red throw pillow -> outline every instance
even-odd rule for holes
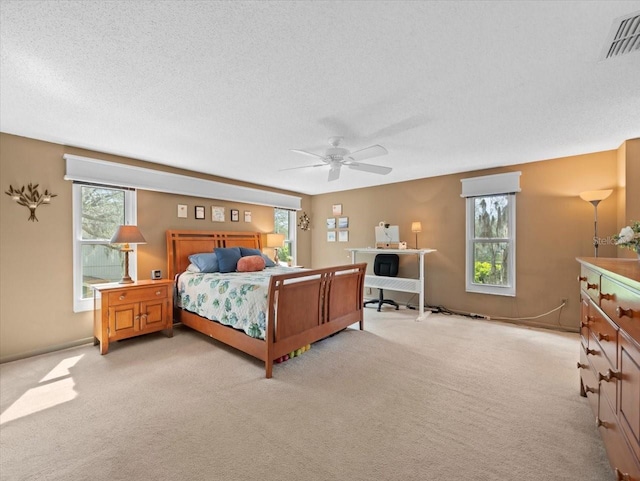
[[[256,255],[251,256],[246,256],[239,259],[237,263],[237,272],[249,272],[262,271],[265,267],[265,261],[263,257]]]

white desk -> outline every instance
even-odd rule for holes
[[[419,315],[417,321],[422,320],[429,314],[424,312],[424,287],[425,279],[424,256],[429,253],[437,251],[434,249],[388,249],[366,248],[350,248],[346,250],[351,251],[351,257],[352,263],[356,263],[357,254],[387,254],[389,253],[401,255],[417,255],[419,262],[419,270],[420,274],[418,279],[369,275],[365,275],[365,287],[370,287],[380,289],[386,289],[419,294]]]

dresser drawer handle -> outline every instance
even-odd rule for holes
[[[598,284],[592,284],[587,282],[586,286],[587,290],[592,289],[598,289]]]
[[[587,277],[585,276],[578,276],[578,281],[581,282],[585,282],[587,281]]]
[[[589,366],[586,364],[582,364],[584,363],[577,362],[577,368],[580,369],[585,369]]]
[[[610,369],[608,369],[606,374],[598,373],[598,381],[601,381],[610,382],[615,379],[616,380],[620,380],[621,376],[619,372],[616,372]]]
[[[590,324],[594,322],[594,320],[593,316],[585,315],[585,321],[582,321],[581,323],[581,327],[588,327],[589,325]]]
[[[616,480],[617,481],[633,481],[631,477],[628,473],[623,473],[619,468],[615,468]]]
[[[163,292],[159,290],[154,293],[158,296],[160,296],[162,293]]]
[[[605,421],[604,421],[598,417],[596,419],[596,427],[604,427],[605,429],[609,428],[610,424]]]
[[[607,341],[607,343],[610,339],[609,335],[607,334],[598,333],[598,340],[601,341]]]
[[[589,393],[598,394],[599,391],[598,388],[591,387],[589,386],[585,386],[585,393]]]
[[[599,295],[600,300],[611,300],[615,298],[615,294],[611,294],[601,293]]]
[[[625,316],[631,318],[635,317],[634,316],[634,310],[632,309],[625,309],[620,306],[618,306],[615,311],[618,318],[621,318]]]
[[[123,294],[119,296],[119,300],[124,300],[126,296],[126,294]]]
[[[593,349],[586,348],[586,350],[585,350],[587,355],[597,355],[598,353],[598,351]]]

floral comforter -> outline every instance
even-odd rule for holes
[[[281,267],[272,267],[258,272],[238,273],[202,273],[184,272],[179,276],[177,284],[177,306],[197,314],[205,318],[242,330],[251,337],[264,339],[266,327],[268,291],[271,276],[301,270],[297,268]]]

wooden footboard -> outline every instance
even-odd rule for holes
[[[269,290],[267,327],[265,340],[253,338],[240,331],[181,309],[174,309],[174,319],[194,329],[265,362],[266,377],[271,379],[274,360],[299,348],[324,338],[358,322],[361,330],[363,329],[363,293],[366,264],[360,263],[272,276]],[[213,231],[171,230],[167,233],[167,272],[172,279],[189,265],[188,256],[195,253],[212,251],[218,247],[240,246],[260,249],[262,234],[255,232],[225,232]]]
[[[274,276],[271,280],[269,292],[269,314],[267,323],[265,368],[267,378],[271,378],[273,361],[278,358],[302,346],[315,342],[358,322],[361,330],[363,329],[363,292],[366,264],[355,264]]]
[[[363,292],[366,264],[362,263],[272,276],[269,292],[266,336],[264,340],[253,338],[240,331],[181,309],[176,309],[173,317],[185,325],[261,360],[265,362],[265,373],[267,378],[271,378],[274,360],[299,348],[327,337],[355,323],[359,323],[359,328],[363,330]]]

